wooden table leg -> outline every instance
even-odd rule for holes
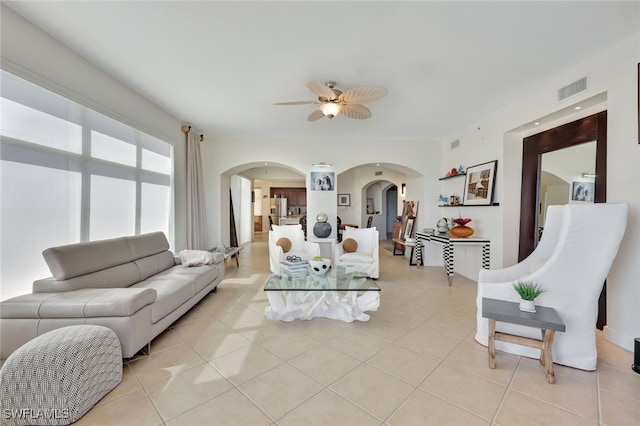
[[[496,324],[496,320],[492,319],[488,319],[489,329],[489,338],[488,342],[489,362],[489,367],[493,369],[496,367],[495,360],[495,342]]]
[[[238,268],[239,266],[239,253],[238,251],[235,255],[236,265]]]
[[[545,358],[544,343],[545,339],[546,331],[545,329],[541,329],[541,345],[540,349],[541,349],[539,361],[541,365],[545,366]]]
[[[552,384],[555,383],[555,378],[552,355],[552,346],[555,334],[555,330],[543,330],[543,339],[541,355],[541,362],[544,361],[545,371],[548,382]]]

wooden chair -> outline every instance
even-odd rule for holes
[[[393,248],[393,255],[404,255],[405,251],[405,241],[401,238],[402,228],[402,222],[393,222],[393,232],[392,236]],[[396,252],[398,247],[399,245],[402,251],[399,253]]]

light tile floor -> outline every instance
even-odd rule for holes
[[[474,341],[476,283],[457,275],[449,288],[442,267],[409,267],[405,258],[381,247],[381,305],[368,322],[346,323],[324,319],[284,323],[266,320],[263,313],[268,303],[262,288],[269,274],[266,234],[259,235],[256,242],[242,249],[239,269],[233,261],[227,262],[226,277],[219,287],[152,343],[152,355],[139,357],[124,364],[124,381],[75,424],[82,425],[479,425],[640,425],[640,376],[630,369],[634,355],[598,337],[599,362],[597,372],[587,372],[556,365],[557,384],[548,384],[539,361],[498,352],[496,370],[488,369],[487,349]]]

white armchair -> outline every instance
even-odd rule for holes
[[[541,284],[546,291],[536,299],[536,304],[555,308],[566,327],[566,332],[556,333],[552,351],[553,359],[556,363],[585,370],[595,370],[597,362],[596,335],[596,324],[599,296],[608,273],[615,258],[627,224],[628,204],[573,204],[549,207],[542,237],[535,250],[522,262],[502,270],[480,270],[478,282],[477,305],[477,329],[476,340],[486,346],[488,342],[488,320],[482,317],[482,297],[519,302],[519,297],[511,285],[518,281],[531,281]],[[496,322],[496,330],[511,334],[540,339],[540,329]],[[540,350],[497,340],[496,349],[515,354],[539,359]]]
[[[356,267],[368,276],[375,279],[379,278],[379,233],[375,227],[369,228],[355,228],[346,226],[343,233],[342,242],[336,244],[334,252],[334,265],[339,266],[347,266]],[[347,240],[353,240],[357,243],[354,251],[349,250],[350,241]],[[347,250],[345,250],[345,243],[347,243]]]
[[[280,262],[288,256],[297,256],[305,260],[309,260],[315,256],[320,256],[320,248],[319,244],[305,241],[304,233],[300,224],[295,225],[285,225],[281,226],[273,225],[271,231],[269,231],[269,249],[270,269],[272,273],[280,275]],[[291,246],[287,252],[284,251],[282,246],[287,244],[278,245],[278,241],[282,238],[286,238],[290,242]]]

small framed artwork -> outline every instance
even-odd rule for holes
[[[311,172],[310,185],[310,190],[332,191],[334,190],[335,180],[335,172],[315,172]]]
[[[350,206],[350,194],[338,194],[338,206]]]
[[[466,168],[463,205],[492,205],[497,165],[497,160],[488,162]]]
[[[594,198],[595,182],[573,181],[572,186],[572,192],[571,199],[572,201],[592,203],[594,202]]]
[[[409,238],[411,238],[414,222],[414,220],[413,218],[409,218],[407,221],[405,230],[404,239]]]

